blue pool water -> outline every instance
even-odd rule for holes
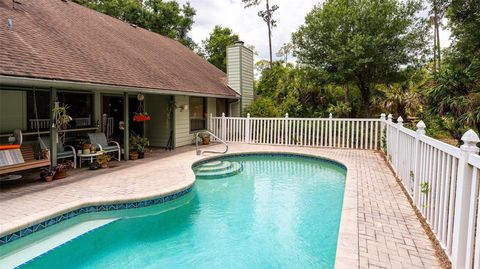
[[[125,217],[82,235],[24,264],[22,268],[216,268],[333,268],[342,207],[346,170],[340,166],[323,160],[283,155],[228,156],[224,160],[241,164],[242,169],[239,173],[227,177],[198,179],[188,203],[177,208],[161,213],[150,212],[140,217]]]

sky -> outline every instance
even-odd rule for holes
[[[190,33],[190,35],[197,44],[206,38],[213,29],[215,25],[231,28],[247,45],[253,45],[258,53],[255,60],[268,59],[268,40],[266,23],[257,15],[258,10],[266,8],[264,7],[265,0],[262,1],[261,6],[255,6],[245,9],[241,0],[189,0],[191,5],[196,9],[197,13],[194,19],[195,22]],[[311,11],[314,6],[324,2],[321,0],[270,0],[270,5],[276,4],[280,8],[274,13],[274,18],[277,22],[277,27],[273,29],[272,43],[274,60],[276,51],[285,43],[291,41],[291,35],[304,23],[304,19],[307,13]],[[440,35],[442,48],[448,46],[450,33],[446,30],[443,30]],[[180,3],[186,3],[188,0],[179,0]]]

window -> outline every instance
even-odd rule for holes
[[[63,105],[67,105],[67,112],[70,117],[72,117],[72,121],[68,124],[70,128],[82,128],[89,127],[94,125],[92,117],[93,111],[93,95],[87,92],[83,93],[65,92],[58,92],[58,101]]]
[[[206,98],[198,97],[190,97],[189,100],[190,122],[190,131],[195,131],[202,130],[206,129]]]

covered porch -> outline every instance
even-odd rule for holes
[[[18,143],[14,135],[15,130],[21,130],[22,155],[24,147],[30,148],[35,160],[48,159],[51,168],[68,161],[74,168],[84,162],[84,167],[89,167],[88,163],[95,160],[95,156],[85,157],[84,144],[95,144],[89,140],[89,134],[103,134],[107,142],[117,141],[121,152],[117,158],[116,151],[108,152],[118,160],[127,161],[132,150],[138,150],[132,143],[131,136],[144,138],[148,141],[150,149],[161,150],[171,150],[177,147],[194,144],[194,132],[209,129],[207,116],[228,113],[230,100],[222,98],[173,94],[173,92],[128,90],[113,90],[72,87],[58,88],[32,87],[2,87],[0,91],[0,145]],[[55,108],[66,108],[66,114],[70,119],[67,125],[62,128],[56,122]],[[149,120],[139,121],[134,119],[138,115],[148,115]],[[2,174],[25,174],[24,169]],[[46,146],[49,152],[48,157],[43,153]],[[147,150],[147,157],[154,153]],[[38,169],[33,172],[38,174]]]

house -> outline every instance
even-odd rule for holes
[[[66,0],[0,0],[0,144],[4,143],[15,129],[21,129],[26,143],[35,143],[37,136],[50,136],[52,143],[57,135],[56,127],[52,127],[52,112],[55,102],[68,106],[68,113],[72,118],[65,140],[72,141],[91,132],[104,132],[111,138],[120,142],[127,157],[129,150],[128,144],[130,131],[149,137],[152,147],[178,147],[193,143],[194,132],[208,128],[207,115],[219,115],[240,116],[244,108],[253,101],[253,53],[240,42],[228,48],[228,70],[226,74],[212,65],[179,42]],[[144,122],[132,121],[134,112],[148,112],[152,119]]]

